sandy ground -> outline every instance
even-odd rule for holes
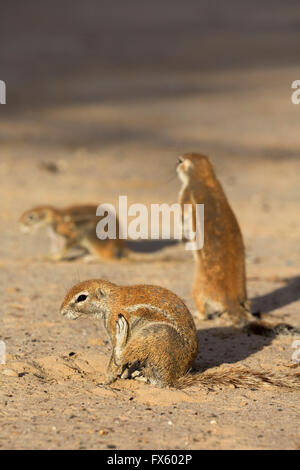
[[[205,63],[200,49],[198,67],[184,67],[189,52],[199,39],[192,28],[177,50],[182,67],[172,74],[164,61],[177,62],[161,50],[161,64],[155,70],[149,67],[139,73],[129,68],[113,73],[104,68],[101,76],[90,68],[72,75],[72,69],[64,70],[64,56],[57,61],[57,80],[47,80],[21,56],[30,50],[42,54],[37,45],[14,43],[7,24],[1,31],[7,41],[6,70],[14,85],[11,95],[13,106],[1,106],[0,149],[0,278],[2,287],[0,339],[7,344],[7,364],[0,366],[0,449],[300,449],[300,394],[267,386],[257,389],[197,386],[186,390],[161,390],[131,381],[118,380],[112,387],[97,387],[103,379],[110,350],[103,328],[97,321],[80,320],[73,322],[60,318],[58,311],[65,292],[77,281],[95,277],[104,278],[120,284],[151,283],[169,288],[182,298],[194,314],[195,310],[191,294],[194,265],[192,258],[181,245],[164,247],[149,243],[143,248],[153,251],[153,261],[140,263],[120,262],[87,264],[81,261],[52,263],[38,261],[37,257],[47,253],[49,242],[44,231],[28,237],[18,232],[17,219],[23,211],[37,204],[52,204],[61,207],[74,203],[93,202],[117,202],[119,194],[127,195],[129,203],[176,202],[180,185],[175,176],[174,169],[177,156],[184,151],[201,151],[209,154],[241,225],[247,249],[248,289],[253,311],[268,312],[272,318],[300,325],[299,175],[300,171],[299,107],[292,105],[290,83],[300,75],[289,59],[296,45],[291,32],[275,43],[270,29],[265,46],[275,53],[259,57],[260,43],[253,47],[251,67],[239,48],[247,47],[248,35],[236,46],[236,36],[225,36],[225,55],[234,43],[238,61],[232,69],[211,64],[222,42],[219,29],[210,45],[214,55]],[[224,364],[237,365],[292,372],[293,338],[268,338],[236,332],[216,321],[196,322],[199,336],[198,366],[202,369],[222,368]],[[61,41],[66,45],[66,64],[73,61],[74,42],[86,60],[95,61],[94,50],[87,56],[73,37],[59,36],[59,22],[57,32],[45,53],[57,55]],[[19,61],[9,69],[9,50],[18,52]],[[24,80],[28,93],[20,92],[19,69],[24,70]],[[181,15],[175,8],[176,26],[172,34],[177,36]],[[135,52],[142,61],[143,51],[136,42]],[[157,22],[158,44],[164,27]],[[169,254],[169,261],[159,260],[165,249]],[[128,50],[123,59],[130,63],[132,48]],[[119,49],[111,37],[111,51]],[[261,18],[262,24],[268,12],[264,9]],[[47,23],[40,29],[47,36]],[[35,82],[30,75],[33,70],[37,72]],[[145,57],[152,58],[150,45]],[[127,23],[120,22],[125,32]],[[299,16],[295,8],[294,22]],[[58,172],[50,171],[55,164]],[[119,56],[112,54],[118,64]]]

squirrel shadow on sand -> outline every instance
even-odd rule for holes
[[[139,253],[155,253],[159,251],[168,246],[174,246],[178,244],[180,242],[177,240],[171,240],[167,239],[167,240],[127,240],[126,244],[128,248],[134,252]]]
[[[287,282],[285,286],[278,288],[266,294],[251,299],[251,308],[252,314],[259,316],[260,313],[269,313],[276,309],[286,306],[293,302],[300,300],[300,275],[295,277],[287,278],[282,282]]]
[[[147,255],[148,254],[157,253],[168,247],[172,247],[178,244],[180,240],[165,239],[153,240],[149,239],[147,240],[126,240],[126,246],[132,253],[137,254],[143,254]],[[74,250],[73,253],[64,258],[64,261],[76,261],[80,260],[83,256],[88,254],[87,250]]]
[[[236,329],[232,327],[215,327],[211,328],[197,329],[198,343],[198,354],[193,367],[193,372],[202,371],[228,363],[231,364],[236,363],[249,357],[253,354],[261,350],[266,346],[270,344],[275,336],[275,334],[267,337],[253,334],[249,334],[241,330]]]
[[[129,249],[133,252],[140,253],[154,253],[159,251],[167,247],[177,245],[179,242],[179,240],[166,239],[162,239],[154,240],[149,239],[147,240],[139,240],[135,241],[131,240],[126,241],[126,244]]]
[[[270,344],[277,335],[276,330],[273,331],[269,330],[267,335],[256,334],[250,333],[230,327],[215,327],[207,329],[201,329],[197,330],[199,350],[194,366],[194,371],[201,371],[227,363],[235,363],[245,359]],[[259,319],[262,313],[268,313],[300,300],[300,276],[293,277],[284,279],[285,285],[266,294],[251,299],[251,310],[253,315]]]

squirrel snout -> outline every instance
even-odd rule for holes
[[[62,316],[66,316],[68,311],[66,308],[61,307],[60,309],[60,313]]]
[[[72,313],[68,307],[69,306],[61,306],[60,309],[60,314],[65,317],[70,318],[72,318]]]
[[[61,311],[61,314],[66,318],[72,320],[74,320],[78,318],[78,316],[73,313],[73,312],[66,309],[65,309]]]
[[[60,314],[64,317],[71,320],[74,320],[82,316],[84,316],[84,314],[76,312],[71,308],[68,306],[62,306],[60,309]]]

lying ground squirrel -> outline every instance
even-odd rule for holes
[[[118,239],[114,239],[100,240],[96,234],[96,226],[100,219],[96,214],[97,205],[75,205],[64,209],[60,209],[49,206],[38,206],[27,211],[20,217],[19,222],[20,227],[23,232],[32,232],[40,228],[45,226],[49,227],[49,233],[52,243],[52,254],[47,258],[55,261],[60,260],[68,256],[73,248],[79,247],[85,250],[91,256],[97,259],[110,259],[122,257],[125,249],[124,240]],[[119,232],[117,219],[117,235]]]
[[[177,172],[183,184],[179,196],[179,202],[183,208],[185,204],[191,204],[193,208],[193,225],[195,231],[195,204],[204,204],[204,247],[200,250],[194,250],[196,261],[196,271],[193,289],[193,296],[201,319],[205,319],[211,314],[221,314],[225,313],[229,316],[233,323],[238,325],[247,323],[251,317],[247,300],[245,262],[245,251],[241,232],[236,218],[228,202],[220,183],[217,179],[210,161],[206,156],[194,153],[188,153],[178,159]]]
[[[202,249],[193,251],[196,261],[196,271],[193,288],[193,295],[200,319],[206,319],[211,315],[227,315],[234,326],[245,326],[247,331],[257,334],[266,335],[300,335],[300,329],[286,323],[272,324],[267,321],[256,320],[250,313],[250,306],[247,298],[245,260],[245,250],[241,230],[220,183],[216,177],[212,165],[207,157],[201,154],[193,153],[188,153],[179,158],[177,169],[177,173],[183,184],[179,196],[179,202],[184,213],[184,204],[192,204],[193,229],[195,232],[195,204],[204,204],[204,244]]]
[[[108,281],[95,279],[82,282],[72,287],[66,295],[59,312],[67,318],[72,319],[83,317],[90,317],[102,320],[112,345],[112,353],[107,370],[107,384],[111,384],[118,378],[132,378],[145,381],[159,387],[170,387],[183,388],[198,384],[205,386],[214,385],[257,386],[266,382],[279,387],[294,389],[300,389],[299,374],[290,375],[286,374],[279,374],[275,375],[271,372],[252,370],[241,367],[223,369],[194,374],[187,374],[196,357],[198,348],[196,330],[193,319],[186,305],[172,292],[161,287],[150,285],[118,286]]]

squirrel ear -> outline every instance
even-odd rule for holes
[[[96,293],[97,297],[100,299],[104,297],[105,297],[105,293],[103,289],[99,288],[97,288]]]

